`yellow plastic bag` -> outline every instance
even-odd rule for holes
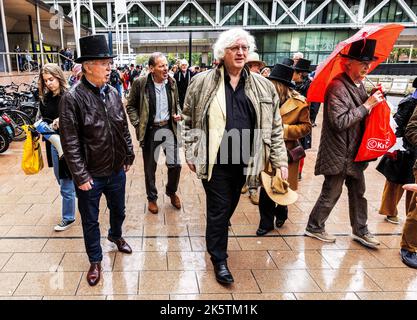
[[[32,136],[32,131],[36,131],[33,126],[23,125],[22,127],[26,133],[26,139],[24,143],[24,148],[21,166],[25,174],[29,175],[38,173],[44,167],[43,161],[40,142],[40,134],[37,138]]]

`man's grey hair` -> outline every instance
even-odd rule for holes
[[[297,52],[293,54],[293,60],[296,59],[302,59],[304,58],[304,54],[301,52]]]
[[[249,48],[248,54],[256,50],[256,46],[254,37],[252,36],[246,31],[240,28],[233,28],[229,30],[221,33],[215,44],[213,45],[214,57],[217,60],[223,60],[225,53],[226,48],[233,46],[238,40],[245,40]]]
[[[161,57],[166,58],[164,54],[160,52],[155,52],[151,54],[149,58],[148,65],[151,66],[155,66],[156,64],[156,60]]]
[[[343,72],[345,72],[349,70],[350,65],[354,60],[347,57],[342,57],[340,62],[341,66]]]

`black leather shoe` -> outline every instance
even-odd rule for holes
[[[281,228],[284,224],[286,220],[284,220],[276,219],[276,220],[275,224],[277,228]]]
[[[121,237],[121,238],[116,240],[109,236],[108,237],[107,239],[112,242],[115,243],[119,251],[123,253],[130,254],[132,253],[132,250],[128,243]]]
[[[216,278],[217,281],[222,284],[230,284],[234,282],[233,276],[229,270],[226,262],[222,262],[220,263],[214,264],[214,270]]]
[[[258,228],[256,232],[256,235],[259,236],[263,236],[267,234],[269,232],[273,230],[273,228],[271,229],[266,229]]]

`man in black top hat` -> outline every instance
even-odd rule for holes
[[[305,234],[325,242],[335,242],[336,238],[325,231],[325,222],[341,195],[343,184],[347,186],[348,190],[350,223],[352,227],[353,239],[365,246],[375,248],[379,245],[379,241],[369,232],[367,225],[367,201],[364,196],[365,190],[364,170],[368,167],[366,162],[354,162],[358,150],[365,130],[365,119],[372,109],[384,99],[381,91],[377,91],[369,98],[362,82],[369,71],[371,63],[377,59],[374,55],[376,40],[370,40],[364,41],[360,40],[351,44],[348,55],[343,55],[342,66],[344,72],[336,76],[330,83],[325,93],[324,106],[323,125],[315,169],[315,175],[325,175],[321,193],[310,215]]]
[[[99,203],[103,192],[106,198],[110,216],[110,226],[107,239],[115,244],[120,252],[131,254],[132,250],[122,237],[122,225],[125,218],[125,194],[126,174],[134,160],[133,146],[128,128],[127,118],[120,98],[116,90],[108,84],[113,58],[109,51],[105,35],[94,35],[80,38],[81,56],[75,60],[76,64],[81,62],[84,75],[79,83],[63,96],[60,103],[60,135],[65,158],[74,180],[82,223],[86,251],[91,265],[87,275],[87,281],[92,287],[100,281],[102,250],[100,243],[99,214]]]

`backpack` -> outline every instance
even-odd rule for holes
[[[112,70],[110,76],[110,81],[111,85],[115,85],[119,83],[119,76],[116,70]]]

